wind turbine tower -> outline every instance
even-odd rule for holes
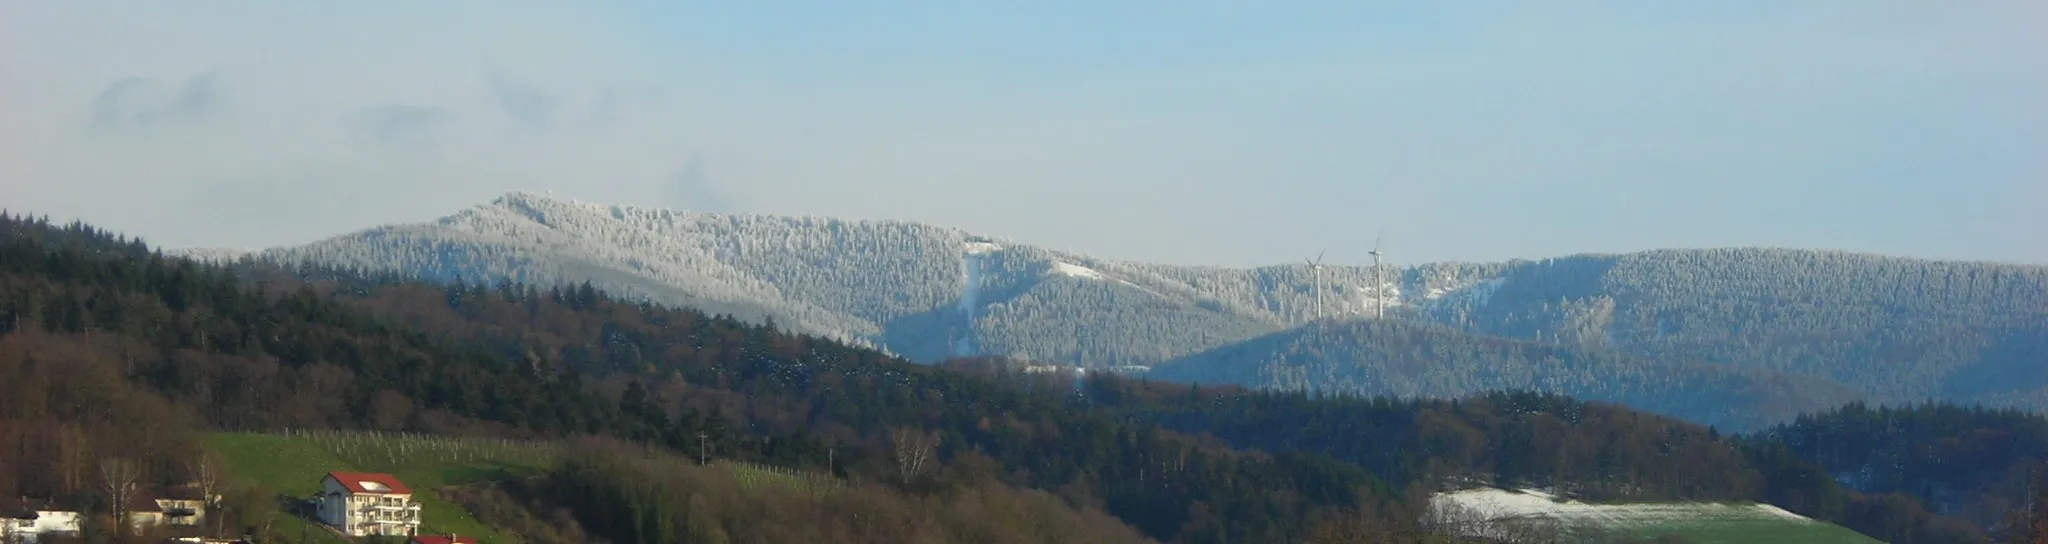
[[[1381,250],[1380,237],[1376,236],[1375,244],[1373,250],[1369,253],[1373,258],[1375,285],[1373,290],[1375,302],[1375,319],[1382,318],[1385,303],[1383,292],[1385,286],[1382,274],[1382,260],[1385,252]]]
[[[1323,316],[1323,288],[1320,274],[1323,257],[1323,252],[1319,252],[1318,256],[1312,260],[1308,260],[1307,263],[1312,273],[1312,285],[1316,296],[1315,319],[1319,321]]]

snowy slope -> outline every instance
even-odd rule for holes
[[[1625,353],[1654,360],[1699,362],[1815,378],[1830,399],[1842,383],[1878,402],[1931,398],[2048,410],[2048,374],[2031,371],[2048,347],[2048,267],[1917,260],[1826,251],[1759,249],[1669,250],[1494,263],[1389,264],[1377,280],[1372,267],[1325,264],[1318,277],[1299,263],[1253,268],[1181,266],[1101,259],[919,223],[705,213],[584,203],[515,192],[435,221],[375,228],[302,246],[262,250],[246,256],[274,262],[307,262],[443,280],[514,280],[543,285],[587,281],[614,293],[780,325],[814,334],[874,345],[922,362],[963,355],[995,355],[1093,367],[1160,364],[1302,327],[1315,319],[1319,291],[1326,321],[1342,325],[1384,311],[1388,319],[1433,322],[1457,331]],[[1426,356],[1396,354],[1388,367],[1423,390],[1445,389],[1445,373],[1470,369],[1420,367]],[[1584,390],[1615,385],[1642,371],[1619,368],[1611,374],[1578,371],[1552,389]],[[1206,383],[1274,368],[1211,368],[1192,378]],[[204,250],[192,255],[212,259],[237,258],[239,251]],[[1497,373],[1475,383],[1519,383],[1517,375]],[[1358,346],[1326,345],[1330,353],[1351,353]],[[1269,365],[1269,358],[1252,358],[1242,364]]]
[[[306,262],[419,276],[438,281],[520,281],[545,285],[588,281],[609,291],[758,321],[766,318],[805,332],[880,346],[921,361],[961,355],[1003,355],[1090,366],[1153,363],[1293,326],[1313,318],[1314,289],[1299,265],[1240,270],[1108,261],[918,223],[690,212],[583,203],[517,191],[436,221],[381,227],[299,246],[252,252],[254,258],[286,263]],[[1361,315],[1370,312],[1370,267],[1330,266],[1323,273],[1328,316]],[[1400,270],[1388,267],[1388,308],[1401,307]],[[194,256],[229,259],[235,253],[207,251]]]

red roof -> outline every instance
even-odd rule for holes
[[[327,475],[352,493],[402,494],[411,494],[411,490],[406,485],[390,474],[378,473],[331,472]]]
[[[480,542],[473,537],[440,535],[423,535],[411,537],[410,544],[477,544]]]

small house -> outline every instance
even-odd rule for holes
[[[0,504],[0,542],[16,540],[18,534],[23,538],[32,533],[38,516],[35,510],[27,505],[25,501],[7,501]]]
[[[195,527],[203,524],[207,513],[206,508],[208,501],[199,487],[191,485],[183,485],[165,488],[155,494],[154,500],[161,511],[163,523],[173,526]]]
[[[146,490],[138,489],[130,493],[124,509],[126,520],[129,526],[139,530],[160,525],[164,519],[164,511],[152,493]]]
[[[26,543],[38,542],[43,537],[74,537],[80,534],[82,516],[78,510],[59,507],[49,501],[24,497],[15,499],[0,499],[0,539],[13,539]]]

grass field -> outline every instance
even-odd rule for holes
[[[388,472],[395,475],[415,490],[414,498],[422,504],[423,532],[470,535],[492,544],[518,542],[473,519],[465,510],[443,500],[431,490],[438,487],[536,474],[551,463],[558,451],[552,444],[462,439],[396,434],[317,432],[281,434],[223,433],[209,437],[209,446],[225,458],[234,476],[251,480],[293,497],[308,497],[319,491],[320,481],[330,471]],[[280,516],[277,530],[287,542],[344,542],[337,537],[296,517]]]
[[[1837,525],[1809,519],[1769,505],[1750,503],[1587,503],[1565,500],[1539,492],[1478,489],[1438,495],[1433,503],[1440,521],[1465,526],[1468,533],[1478,536],[1549,526],[1571,535],[1597,534],[1647,539],[1673,534],[1697,543],[1765,543],[1874,544],[1878,541]]]

